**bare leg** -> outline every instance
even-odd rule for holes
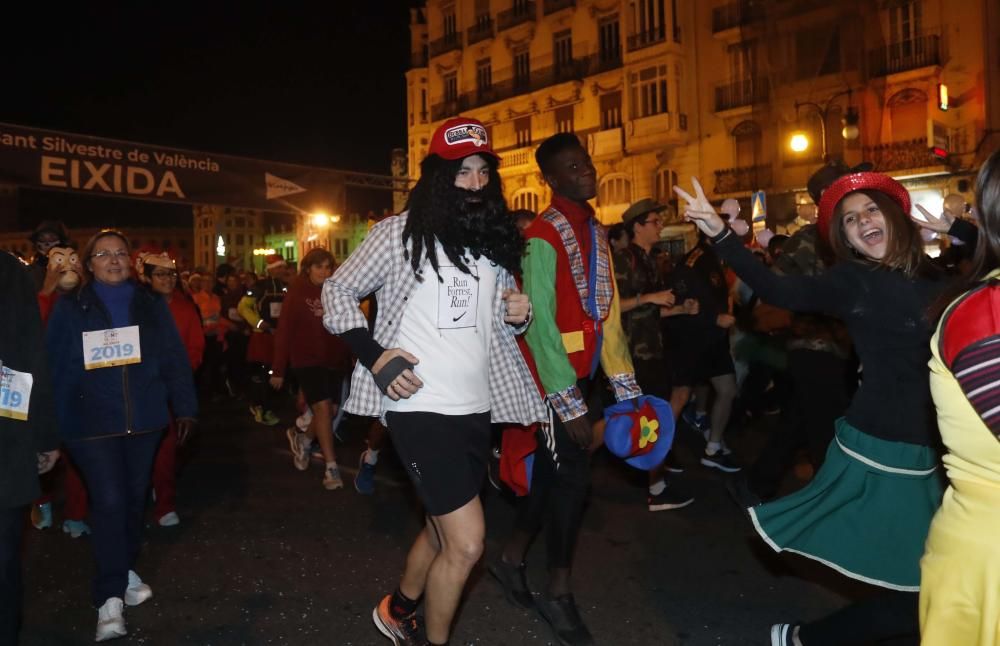
[[[314,415],[306,432],[308,437],[318,439],[324,458],[325,463],[335,462],[336,460],[331,429],[331,400],[327,399],[310,405]]]

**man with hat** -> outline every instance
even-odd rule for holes
[[[445,122],[433,134],[418,182],[411,191],[406,211],[375,224],[362,244],[324,285],[322,294],[325,328],[346,340],[358,358],[344,410],[353,414],[382,417],[425,509],[426,523],[410,550],[401,582],[393,593],[384,597],[372,613],[375,625],[395,645],[446,644],[467,577],[483,552],[485,525],[479,493],[486,476],[490,454],[491,422],[527,425],[547,419],[544,405],[514,338],[530,323],[531,307],[527,297],[517,291],[513,275],[520,273],[524,242],[504,202],[496,155],[482,122],[460,116]],[[374,330],[370,332],[359,302],[374,292],[379,303]],[[426,635],[416,609],[422,595],[425,600]]]
[[[277,425],[279,419],[269,408],[269,388],[268,384],[270,367],[273,358],[274,334],[279,319],[284,298],[287,293],[286,279],[287,275],[285,259],[276,253],[265,257],[267,277],[257,281],[241,300],[238,305],[238,312],[250,325],[252,332],[247,353],[247,361],[251,364],[251,385],[250,392],[252,400],[250,411],[255,421],[267,426]]]
[[[622,325],[626,335],[637,381],[645,393],[668,401],[672,392],[662,333],[661,317],[697,312],[698,302],[692,298],[676,308],[672,290],[665,289],[652,254],[653,247],[660,239],[660,234],[663,227],[662,213],[669,208],[649,198],[643,198],[629,207],[623,214],[622,221],[630,241],[626,247],[614,254],[615,278],[619,295]],[[661,511],[681,508],[693,502],[693,498],[665,479],[661,464],[653,464],[649,471],[649,494],[647,502],[649,511]]]

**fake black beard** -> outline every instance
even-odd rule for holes
[[[451,206],[448,210],[444,225],[435,234],[442,244],[457,249],[468,249],[478,255],[489,250],[491,239],[496,231],[497,222],[508,216],[503,199],[487,195],[482,191],[474,191],[453,187],[449,194],[447,203]]]

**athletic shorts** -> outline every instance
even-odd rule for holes
[[[491,425],[489,412],[465,415],[446,415],[428,412],[405,412],[387,411],[385,416],[393,446],[413,483],[428,515],[441,516],[461,508],[479,494],[487,473],[488,460],[491,450]]]
[[[711,339],[703,343],[679,343],[672,349],[670,362],[673,368],[673,386],[694,386],[707,381],[714,377],[730,374],[734,374],[735,371],[727,336],[713,335]]]
[[[293,372],[302,392],[307,404],[311,405],[324,400],[330,400],[334,403],[340,404],[341,389],[344,376],[339,372],[320,366],[294,368]]]

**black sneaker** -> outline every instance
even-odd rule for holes
[[[501,559],[497,559],[487,567],[488,571],[501,585],[506,599],[511,605],[523,609],[531,609],[535,607],[534,600],[527,583],[526,574],[526,566],[523,562],[517,566],[508,564]]]
[[[715,454],[711,455],[707,453],[703,454],[700,461],[702,465],[717,469],[729,473],[734,473],[740,471],[742,467],[736,464],[734,460],[720,449]]]
[[[668,484],[666,488],[660,494],[654,495],[649,495],[647,499],[648,506],[648,510],[652,512],[680,509],[689,505],[694,502],[694,497],[687,492],[673,484]]]
[[[543,595],[538,597],[535,601],[535,605],[543,619],[551,626],[559,644],[563,646],[594,646],[594,640],[579,614],[572,593],[553,598]]]

